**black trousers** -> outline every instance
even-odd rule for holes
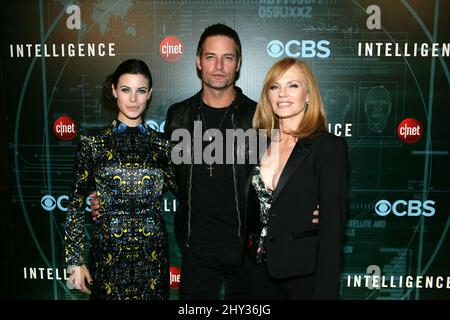
[[[267,269],[266,263],[255,264],[247,259],[245,263],[246,267],[246,272],[248,276],[249,296],[248,298],[254,300],[308,300],[312,299],[314,284],[314,275],[303,276],[281,279],[276,279],[270,276]]]
[[[211,244],[191,245],[184,249],[182,262],[179,293],[179,300],[219,300],[220,290],[223,283],[225,291],[225,299],[229,300],[248,299],[248,287],[246,269],[243,263],[241,247],[218,247]]]

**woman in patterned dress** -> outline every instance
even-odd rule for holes
[[[89,130],[81,135],[79,147],[75,162],[74,173],[66,220],[65,239],[65,260],[69,267],[69,286],[91,295],[91,299],[145,299],[160,300],[168,298],[169,286],[169,266],[168,237],[162,213],[161,203],[164,192],[168,189],[175,191],[173,169],[170,158],[171,148],[170,142],[143,122],[143,114],[147,107],[152,93],[152,77],[147,65],[141,60],[129,59],[120,64],[112,75],[108,77],[104,87],[105,102],[112,101],[118,117],[109,126],[95,130]],[[94,190],[97,190],[100,207],[100,216],[94,221],[93,234],[89,250],[89,269],[85,260],[84,226],[85,222],[85,197]]]

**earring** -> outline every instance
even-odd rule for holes
[[[305,100],[304,107],[304,111],[303,109],[304,113],[307,109],[309,105],[310,104],[306,101]]]

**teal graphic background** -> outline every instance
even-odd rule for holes
[[[11,253],[13,264],[3,263],[12,273],[13,295],[25,299],[83,299],[87,297],[66,288],[64,280],[48,279],[47,268],[63,271],[63,227],[65,213],[57,207],[49,212],[40,203],[45,194],[57,198],[68,194],[78,136],[73,141],[61,141],[53,133],[53,123],[60,115],[69,115],[82,129],[106,125],[112,118],[100,105],[101,86],[105,78],[125,58],[140,58],[149,64],[154,80],[152,104],[146,120],[162,129],[166,111],[171,104],[189,97],[199,90],[201,84],[195,73],[195,52],[200,33],[210,24],[222,22],[238,30],[243,46],[243,58],[240,78],[237,83],[250,98],[258,100],[265,73],[277,59],[268,55],[267,46],[273,39],[285,43],[291,40],[329,41],[330,56],[305,58],[316,74],[328,116],[332,123],[351,123],[351,135],[347,137],[351,167],[348,221],[344,246],[340,299],[450,299],[450,290],[445,288],[374,288],[347,286],[347,276],[380,274],[387,276],[450,276],[449,205],[450,180],[449,159],[449,84],[448,57],[358,57],[358,42],[449,43],[449,1],[389,0],[207,1],[41,1],[10,2],[3,5],[1,34],[3,98],[7,115],[7,128],[10,193],[8,217],[12,224],[2,250]],[[115,57],[10,57],[10,44],[111,43],[115,43]],[[432,217],[380,216],[375,213],[375,204],[383,199],[393,202],[400,200],[434,200],[436,213]],[[404,118],[418,119],[425,129],[421,140],[414,144],[405,144],[397,136],[397,126]],[[183,56],[176,62],[165,61],[159,54],[159,43],[167,36],[175,36],[183,42]],[[171,265],[180,267],[181,257],[173,236],[173,196],[168,194],[166,219],[171,241]],[[65,8],[73,3],[81,8],[81,29],[69,30],[66,26],[67,14]],[[366,8],[374,3],[381,8],[381,30],[368,30]],[[28,268],[43,268],[43,279],[29,279]],[[171,289],[171,299],[177,299],[177,289]]]

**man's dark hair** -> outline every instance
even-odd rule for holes
[[[199,40],[197,49],[196,54],[197,56],[201,57],[203,50],[203,46],[206,39],[211,36],[226,36],[234,40],[236,46],[236,50],[237,60],[241,59],[241,55],[242,49],[240,40],[238,35],[236,31],[224,24],[218,23],[219,24],[214,24],[206,28],[203,32]]]

